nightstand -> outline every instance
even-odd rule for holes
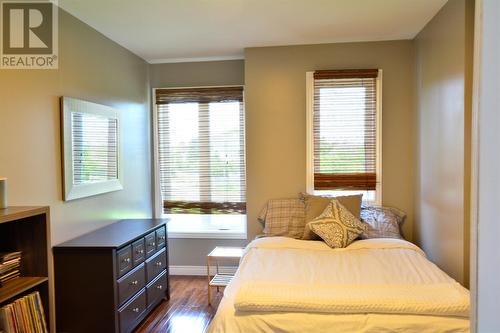
[[[221,274],[219,271],[219,266],[220,262],[225,261],[225,262],[230,261],[240,260],[243,254],[244,248],[238,247],[215,247],[207,256],[207,272],[208,304],[211,305],[211,288],[216,287],[218,292],[220,287],[226,287],[230,282],[234,276],[230,274]],[[216,266],[216,273],[211,279],[210,268],[211,262],[215,262]]]

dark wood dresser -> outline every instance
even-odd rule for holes
[[[56,331],[62,333],[129,333],[164,299],[169,297],[167,233],[166,220],[158,219],[131,219],[122,220],[54,247],[53,249],[54,257],[56,304]]]

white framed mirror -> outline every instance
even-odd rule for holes
[[[63,192],[65,201],[91,196],[123,189],[123,177],[121,157],[120,132],[120,123],[119,112],[111,107],[68,97],[61,97],[61,109],[63,168]]]

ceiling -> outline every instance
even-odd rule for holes
[[[59,6],[113,40],[151,63],[232,59],[243,59],[244,48],[249,47],[363,41],[373,41],[407,39],[413,38],[448,0],[59,0]]]

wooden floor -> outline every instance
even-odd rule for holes
[[[184,333],[204,333],[215,313],[218,305],[222,296],[222,289],[218,294],[215,288],[212,289],[212,306],[208,306],[207,299],[207,282],[206,277],[190,276],[171,276],[170,279],[170,300],[160,304],[140,326],[136,329],[135,333],[163,333],[167,332]]]

